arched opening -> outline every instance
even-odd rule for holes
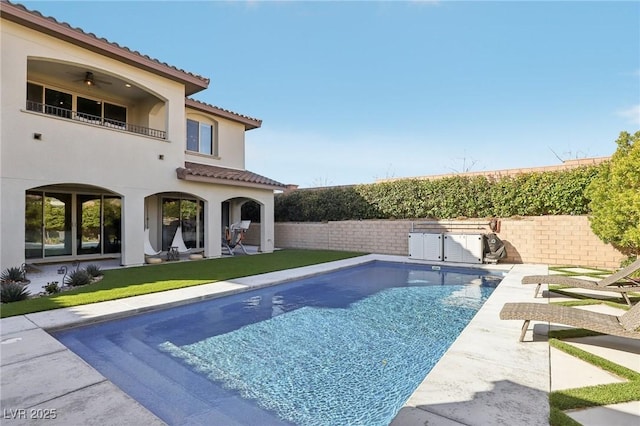
[[[250,232],[260,221],[261,204],[251,198],[243,197],[234,197],[226,200],[222,202],[221,211],[221,233],[223,237],[223,253],[228,252],[232,254],[231,250],[235,244],[237,238],[231,231],[237,228],[242,222],[242,227],[249,226],[249,228],[241,231],[243,233],[242,240],[246,246],[261,246],[260,233]],[[231,236],[231,241],[228,240]]]
[[[145,199],[145,228],[149,228],[150,241],[152,245],[162,251],[168,251],[177,232],[180,231],[186,247],[195,251],[204,250],[205,244],[205,201],[193,195],[186,193],[172,193],[153,194]]]
[[[29,189],[25,193],[25,259],[33,261],[89,257],[117,257],[121,254],[122,216],[122,199],[120,195],[100,187],[78,184],[56,184]]]

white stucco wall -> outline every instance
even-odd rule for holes
[[[186,142],[184,147],[186,161],[196,162],[209,165],[227,167],[237,169],[245,169],[245,130],[244,125],[221,117],[207,117],[206,114],[187,108],[186,113],[187,118],[200,122],[210,124],[217,127],[218,149],[218,156],[206,156],[191,152],[186,151]]]
[[[230,120],[212,117],[218,122],[220,157],[216,158],[186,155],[186,119],[184,86],[174,81],[100,55],[2,19],[0,39],[2,49],[0,100],[1,104],[0,157],[0,270],[24,263],[25,217],[25,190],[55,184],[91,185],[111,191],[123,197],[122,242],[122,265],[140,264],[144,262],[143,248],[145,219],[144,198],[157,193],[184,192],[198,197],[206,201],[206,221],[217,226],[207,226],[205,255],[220,256],[220,204],[228,198],[245,197],[254,199],[273,214],[273,194],[272,190],[215,185],[177,179],[176,169],[184,165],[185,160],[233,168],[244,168],[244,125]],[[154,114],[148,115],[149,127],[168,130],[166,140],[106,128],[26,110],[27,61],[29,57],[72,63],[121,77],[136,84],[165,101],[165,106],[154,109]],[[273,240],[273,224],[264,232],[265,239]],[[68,92],[77,93],[73,86],[69,83]],[[34,132],[42,135],[40,140],[34,139]]]

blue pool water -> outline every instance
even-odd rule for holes
[[[212,300],[56,333],[56,337],[123,390],[169,424],[280,425],[386,425],[391,421],[407,399],[458,336],[502,278],[480,270],[444,267],[439,271],[423,265],[374,262],[297,281]]]

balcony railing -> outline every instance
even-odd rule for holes
[[[111,119],[101,117],[54,106],[44,104],[27,100],[26,105],[27,110],[69,119],[113,129],[125,131],[161,139],[166,139],[166,131],[159,130]]]

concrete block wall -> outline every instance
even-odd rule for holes
[[[553,265],[576,265],[598,267],[610,269],[618,267],[625,256],[608,244],[603,243],[591,230],[587,216],[541,216],[537,217],[509,218],[501,219],[498,235],[505,243],[508,255],[504,262],[515,263],[537,263]],[[406,220],[365,220],[361,221],[343,221],[319,223],[275,223],[275,244],[277,248],[294,248],[340,250],[408,256],[408,234],[414,221]],[[458,224],[466,221],[438,221],[441,226],[436,232],[448,232]],[[246,238],[247,244],[252,244],[253,236],[259,235],[259,224],[253,222]],[[467,233],[487,233],[491,231],[487,228],[463,231]],[[465,222],[489,221],[474,219]]]
[[[625,256],[608,244],[603,243],[591,230],[589,221],[587,216],[542,216],[538,217],[526,217],[519,219],[501,219],[500,238],[506,243],[508,255],[507,261],[515,263],[542,263],[554,265],[582,265],[596,267],[613,268],[618,267]]]

